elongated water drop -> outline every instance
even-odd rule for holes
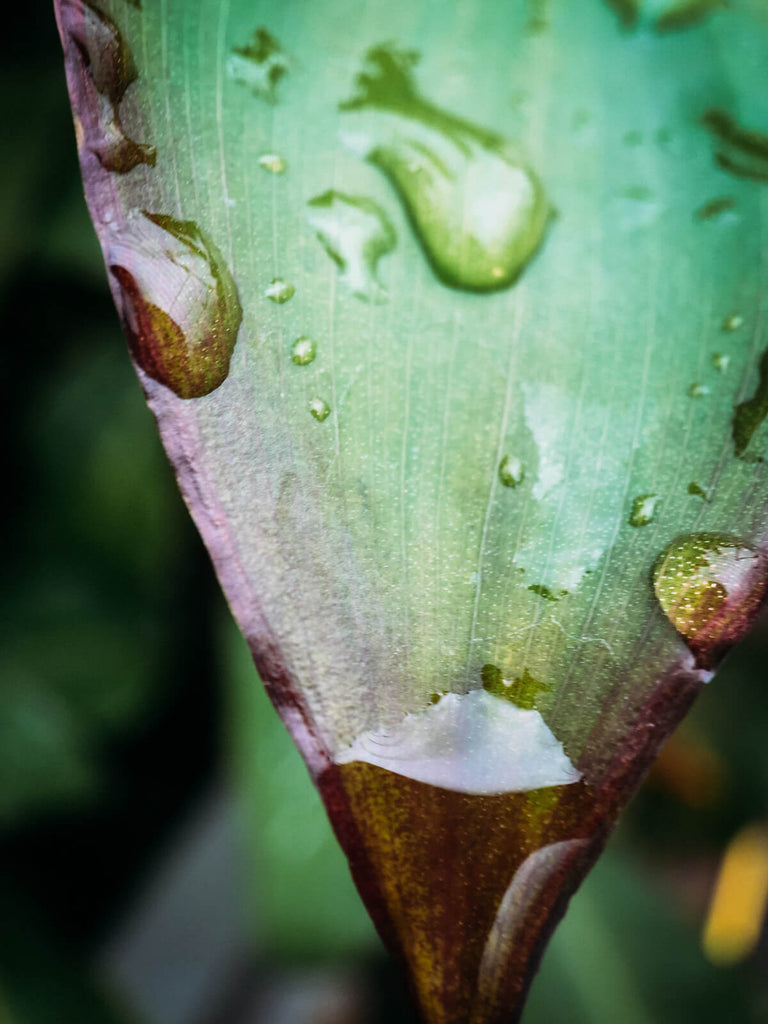
[[[744,319],[739,313],[729,313],[723,320],[721,326],[722,331],[726,333],[733,333],[743,326]]]
[[[110,17],[86,0],[62,0],[59,8],[66,59],[76,62],[82,70],[79,80],[86,93],[85,100],[79,106],[83,145],[97,158],[103,169],[117,173],[127,173],[139,164],[156,165],[156,151],[153,147],[137,143],[126,135],[121,123],[118,108],[127,90],[138,79],[138,72],[131,52],[118,26]]]
[[[707,396],[710,392],[709,387],[699,382],[692,382],[687,391],[688,396],[695,399]]]
[[[181,398],[200,398],[219,387],[226,378],[242,318],[242,311],[236,285],[220,251],[196,223],[145,211],[141,216],[133,215],[125,225],[106,236],[105,257],[108,268],[119,286],[118,306],[134,359],[146,374],[172,390]]]
[[[728,355],[720,353],[712,353],[712,366],[720,373],[726,373],[731,358]]]
[[[723,219],[729,214],[733,220],[733,214],[737,205],[735,198],[731,196],[719,196],[707,201],[695,211],[694,216],[696,220],[703,221],[711,221]]]
[[[714,108],[707,111],[703,117],[703,123],[713,137],[715,161],[724,169],[739,177],[746,178],[762,182],[768,182],[768,134],[741,126],[726,110]]]
[[[641,527],[647,525],[652,522],[659,499],[655,494],[644,494],[638,496],[634,499],[629,519],[629,523],[634,527]]]
[[[297,365],[304,366],[313,362],[316,356],[316,344],[314,340],[306,336],[302,336],[295,341],[292,347],[292,362]]]
[[[515,456],[505,455],[502,459],[499,466],[498,473],[500,481],[505,487],[513,488],[522,483],[525,473],[521,460]]]
[[[652,572],[654,590],[663,610],[672,624],[687,642],[700,665],[705,668],[713,667],[727,650],[744,636],[753,622],[765,597],[768,584],[768,564],[764,555],[738,537],[717,533],[698,533],[680,537],[668,545],[655,564]]]
[[[323,399],[319,397],[314,397],[309,404],[309,409],[312,416],[319,422],[324,422],[330,414],[331,410],[327,402]]]
[[[723,6],[723,0],[607,0],[628,28],[633,28],[640,24],[651,26],[658,31],[666,31],[685,28],[701,20],[718,7]]]
[[[250,44],[233,48],[226,65],[227,74],[235,81],[246,86],[256,96],[273,105],[277,100],[277,85],[290,70],[288,61],[278,40],[265,28],[259,27],[254,32]]]
[[[281,278],[274,278],[263,294],[276,304],[283,304],[289,301],[295,293],[295,286],[287,282]]]
[[[395,249],[397,238],[395,230],[383,208],[373,200],[333,190],[329,190],[309,200],[307,219],[327,253],[339,268],[341,281],[357,297],[367,301],[383,298],[383,290],[377,278],[377,268],[380,258]]]
[[[358,93],[340,106],[343,111],[374,109],[396,115],[387,121],[385,135],[375,124],[354,135],[347,134],[348,144],[382,171],[396,189],[432,267],[443,282],[457,288],[488,292],[510,286],[541,244],[552,212],[538,177],[502,137],[437,107],[418,93],[411,73],[418,55],[381,44],[367,53],[368,70],[357,77]]]

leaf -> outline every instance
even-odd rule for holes
[[[480,1024],[516,1020],[547,938],[637,783],[724,653],[746,633],[766,591],[765,387],[762,354],[766,346],[766,122],[764,95],[768,18],[759,0],[646,0],[434,5],[431,0],[393,0],[350,9],[340,2],[169,1],[132,10],[121,0],[57,0],[87,197],[141,381],[186,499],[271,697],[310,769],[374,923],[404,961],[427,1021]]]

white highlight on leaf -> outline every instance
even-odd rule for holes
[[[537,710],[522,710],[510,702],[479,689],[466,694],[447,694],[427,710],[406,715],[396,728],[369,731],[357,737],[351,746],[341,752],[335,759],[338,765],[362,761],[437,787],[470,794],[493,794],[528,791],[545,787],[576,783],[581,777]]]

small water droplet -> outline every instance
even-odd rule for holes
[[[295,295],[295,286],[287,282],[280,278],[274,278],[263,294],[277,304],[282,304],[287,302]]]
[[[712,364],[716,370],[722,373],[726,372],[729,366],[730,358],[728,355],[720,353],[713,353],[711,358],[712,360]]]
[[[105,235],[106,264],[120,287],[118,306],[133,357],[146,374],[185,399],[203,397],[220,386],[226,378],[242,318],[242,311],[236,285],[220,251],[194,221],[177,220],[171,216],[145,212]]]
[[[316,356],[316,344],[314,340],[306,336],[300,336],[294,343],[292,347],[292,361],[297,365],[304,366],[313,362]]]
[[[312,416],[319,422],[324,422],[330,414],[331,410],[329,405],[321,397],[314,397],[309,404],[309,409]]]
[[[62,0],[59,7],[67,61],[76,62],[82,73],[77,77],[86,93],[85,101],[78,103],[83,146],[98,159],[103,169],[116,173],[127,173],[140,164],[155,166],[157,153],[154,147],[138,143],[127,136],[120,121],[119,106],[127,90],[139,77],[132,53],[116,23],[106,14],[85,0]]]
[[[521,484],[525,475],[525,471],[521,460],[516,456],[505,455],[501,461],[498,470],[499,480],[505,487],[514,488]]]
[[[254,31],[252,41],[243,47],[233,47],[226,66],[228,76],[237,82],[249,88],[254,95],[271,104],[277,103],[277,86],[290,69],[288,61],[278,40],[266,28],[260,27]]]
[[[740,329],[744,323],[744,317],[735,312],[727,315],[723,320],[721,326],[722,331],[726,333],[732,333]]]
[[[429,262],[440,279],[451,287],[476,291],[494,291],[511,285],[542,243],[552,212],[538,177],[502,137],[442,109],[419,95],[412,72],[419,55],[383,45],[368,50],[366,71],[357,78],[358,93],[340,106],[345,111],[376,109],[397,115],[403,125],[382,141],[372,137],[358,137],[354,148],[385,174],[400,197]]]
[[[287,165],[285,160],[277,154],[269,153],[259,157],[258,162],[261,167],[272,174],[282,174],[286,171]]]
[[[709,387],[699,382],[693,382],[689,387],[687,391],[688,396],[695,399],[709,395],[710,391]]]
[[[339,268],[341,281],[356,297],[366,301],[381,301],[385,292],[377,278],[377,268],[380,259],[394,250],[397,240],[395,229],[383,208],[376,202],[366,197],[352,195],[334,190],[328,190],[309,201],[308,222],[315,231],[318,239],[329,256]]]
[[[713,108],[705,112],[702,119],[704,126],[709,130],[714,142],[714,160],[720,167],[736,176],[762,182],[768,182],[768,134],[741,126],[725,109]]]
[[[687,490],[688,494],[692,496],[697,496],[701,498],[705,501],[708,501],[708,496],[705,490],[696,482],[693,481],[689,483]]]
[[[768,565],[764,556],[738,537],[716,533],[696,533],[677,538],[664,550],[655,564],[652,573],[654,590],[663,610],[672,624],[687,642],[701,667],[712,668],[723,654],[746,634],[758,612],[768,584]]]
[[[568,590],[561,590],[557,595],[547,586],[543,584],[531,584],[527,589],[543,599],[553,602],[555,602],[568,595]]]
[[[652,522],[659,499],[655,494],[645,494],[635,497],[629,519],[629,523],[634,527],[641,527],[647,525]]]
[[[732,215],[737,206],[736,199],[731,196],[719,196],[707,201],[694,212],[694,219],[701,221],[718,220],[725,217],[725,215]]]

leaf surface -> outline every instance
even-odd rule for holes
[[[728,648],[745,634],[766,593],[765,475],[768,122],[764,102],[768,17],[759,1],[642,3],[396,0],[351,9],[339,0],[148,2],[57,0],[87,198],[138,372],[181,486],[273,701],[307,762],[376,926],[404,960],[427,1021],[482,1024],[515,1020],[547,937],[653,756]]]

